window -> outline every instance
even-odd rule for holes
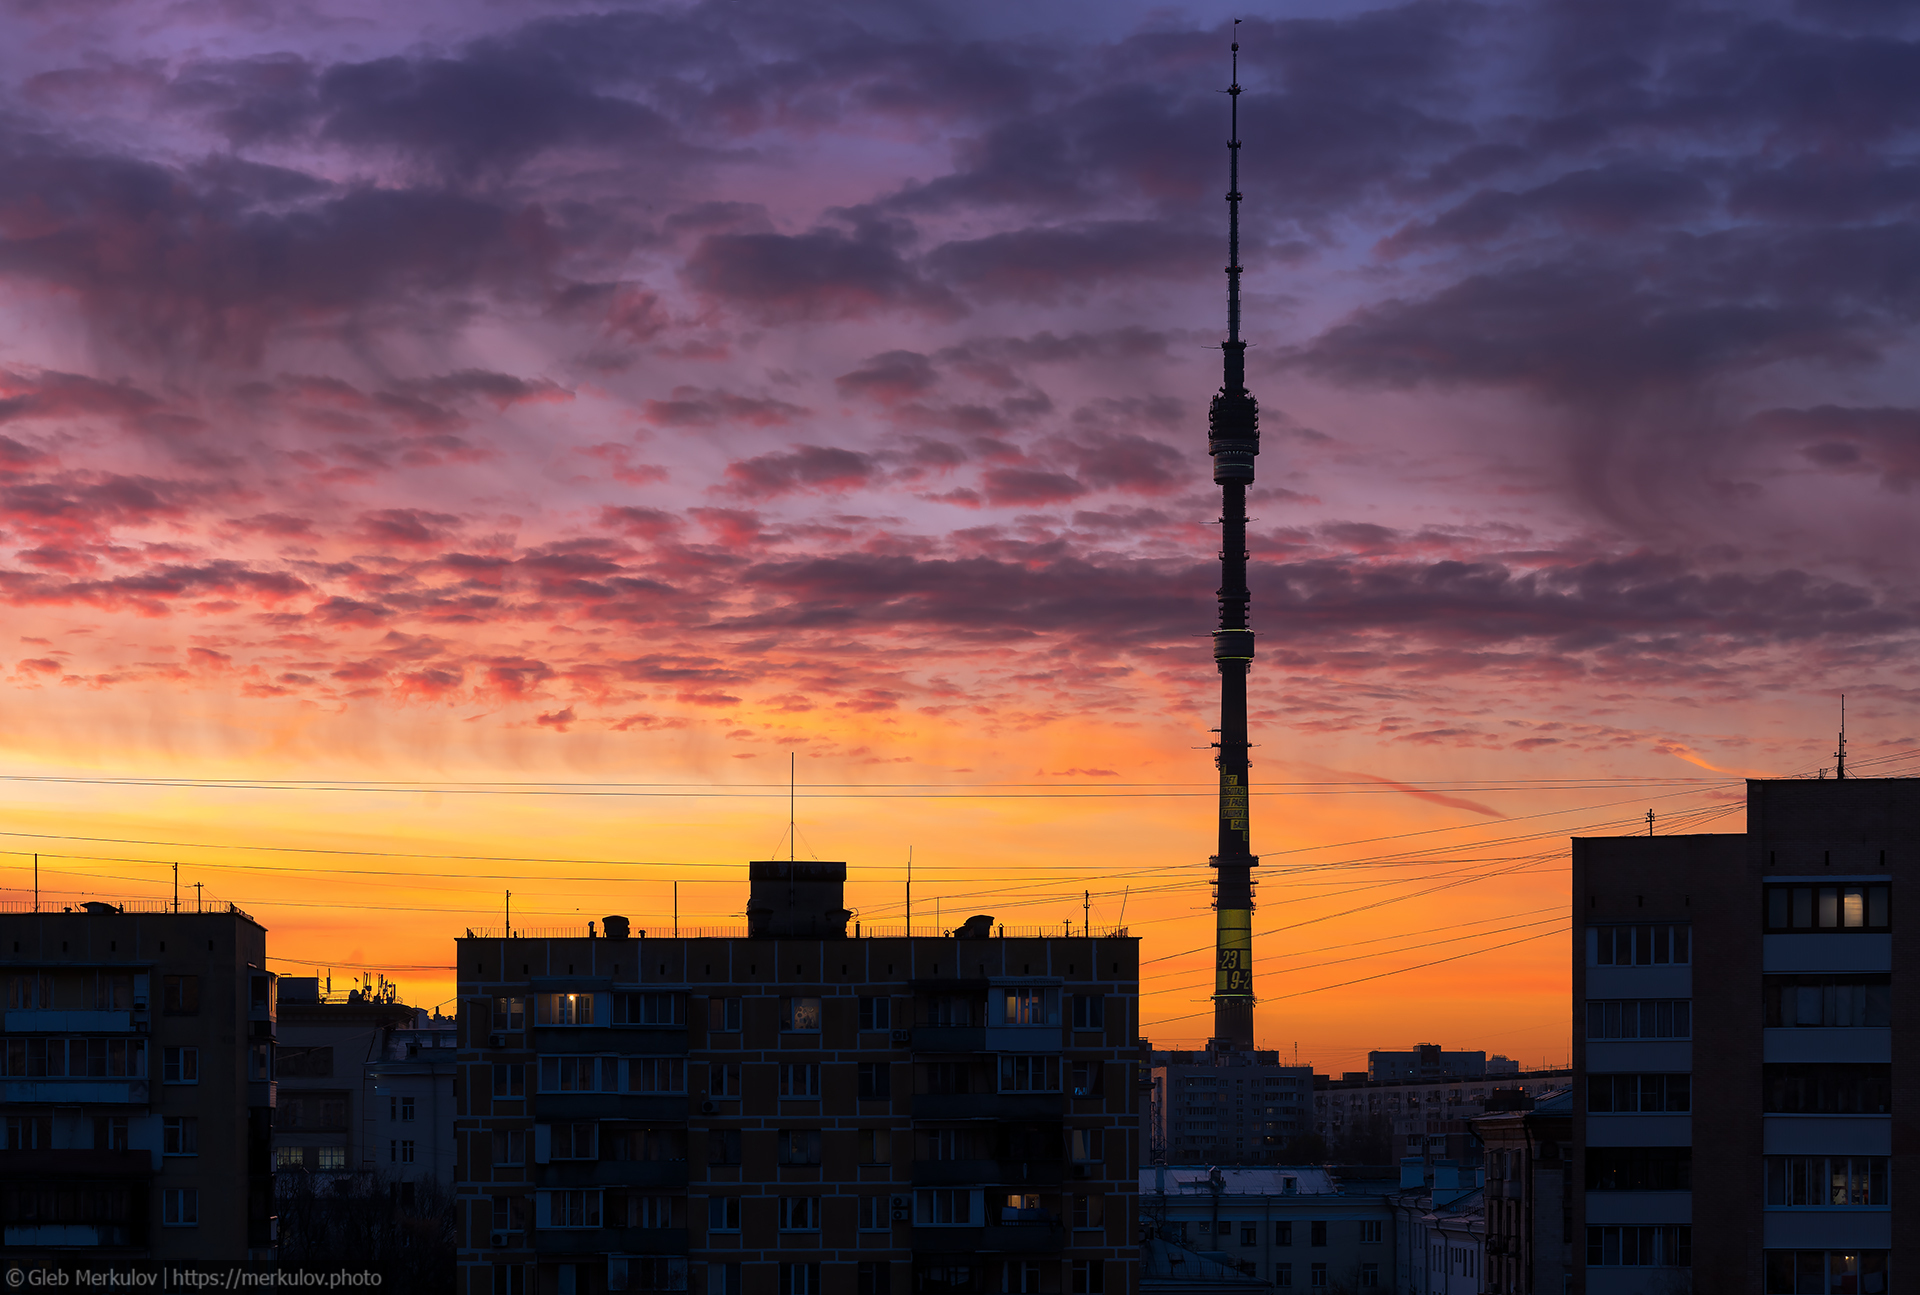
[[[1586,1156],[1586,1186],[1588,1191],[1691,1191],[1691,1168],[1692,1148],[1688,1146],[1670,1147],[1589,1147]]]
[[[736,1196],[713,1196],[708,1198],[708,1231],[713,1232],[736,1232],[740,1230],[740,1208],[741,1198]]]
[[[916,1192],[915,1223],[922,1226],[971,1226],[982,1214],[974,1205],[975,1193],[963,1188],[953,1189],[923,1189]]]
[[[516,1098],[525,1096],[525,1066],[520,1064],[493,1064],[492,1069],[492,1095],[496,1098]]]
[[[707,1133],[708,1164],[713,1165],[737,1165],[741,1163],[741,1146],[740,1131],[736,1129],[710,1129]]]
[[[1765,1252],[1765,1295],[1797,1295],[1801,1292],[1846,1293],[1886,1292],[1892,1289],[1888,1281],[1889,1252],[1884,1250],[1838,1251],[1804,1250],[1770,1250]]]
[[[545,1193],[548,1203],[548,1213],[545,1226],[553,1228],[598,1228],[601,1224],[602,1193],[598,1190],[555,1190]]]
[[[1328,1282],[1328,1265],[1322,1261],[1310,1264],[1309,1274],[1310,1278],[1309,1285],[1311,1289],[1326,1289]]]
[[[818,1098],[820,1094],[820,1066],[813,1063],[782,1063],[779,1068],[779,1095],[783,1098]]]
[[[590,993],[553,993],[536,995],[536,1023],[540,1025],[574,1026],[594,1024],[594,995]]]
[[[676,993],[655,993],[625,994],[614,996],[615,1024],[640,1025],[679,1025],[685,1023],[681,994]]]
[[[738,1032],[741,1028],[741,998],[737,997],[716,997],[708,999],[708,1026],[710,1031],[719,1032]]]
[[[526,1295],[526,1277],[527,1267],[523,1265],[499,1265],[492,1268],[492,1281],[493,1295]]]
[[[973,1000],[957,995],[937,995],[922,1000],[923,1025],[939,1027],[960,1027],[973,1025]]]
[[[1772,1113],[1827,1114],[1886,1114],[1890,1112],[1891,1078],[1889,1065],[1882,1063],[1769,1063],[1762,1066],[1764,1111]]]
[[[273,1044],[259,1043],[252,1046],[248,1051],[248,1079],[253,1080],[270,1080],[274,1077],[273,1064]]]
[[[125,1151],[129,1149],[130,1124],[128,1116],[95,1116],[94,1121],[94,1148],[114,1151]],[[190,1133],[188,1144],[192,1145],[197,1141]]]
[[[278,1075],[283,1078],[322,1078],[331,1077],[333,1072],[333,1049],[329,1047],[283,1047],[277,1049],[275,1061]]]
[[[686,1089],[686,1063],[683,1058],[661,1057],[635,1057],[628,1060],[628,1091],[642,1093],[684,1093]]]
[[[682,1162],[686,1160],[686,1133],[682,1127],[652,1128],[608,1125],[602,1127],[600,1134],[603,1158],[616,1161],[633,1162]],[[710,1148],[721,1131],[710,1131],[708,1140]],[[737,1159],[726,1163],[738,1163]]]
[[[598,1158],[597,1139],[597,1122],[567,1122],[552,1125],[550,1136],[550,1157],[556,1160],[593,1160]]]
[[[197,1154],[197,1118],[189,1116],[168,1116],[163,1118],[163,1155],[188,1156]]]
[[[1381,1220],[1363,1220],[1360,1225],[1360,1243],[1365,1244],[1381,1244],[1383,1227]]]
[[[390,1163],[410,1164],[415,1162],[415,1142],[411,1140],[390,1140],[389,1146],[390,1152]]]
[[[1687,1226],[1639,1226],[1611,1227],[1589,1226],[1587,1230],[1587,1262],[1589,1266],[1691,1266],[1691,1228]]]
[[[1104,1290],[1104,1260],[1077,1260],[1073,1262],[1072,1277],[1072,1295],[1100,1295]]]
[[[891,1162],[891,1130],[884,1129],[862,1128],[857,1131],[857,1155],[861,1164],[883,1164]]]
[[[1766,1161],[1766,1204],[1770,1207],[1884,1206],[1889,1204],[1888,1185],[1890,1158],[1882,1156],[1767,1156]]]
[[[891,999],[886,997],[861,997],[859,1001],[858,1016],[858,1028],[862,1030],[887,1030],[891,1028]]]
[[[8,990],[7,1003],[8,1010],[47,1010],[53,1007],[53,976],[48,972],[11,973],[7,979]]]
[[[494,998],[492,1023],[494,1030],[509,1032],[524,1030],[525,1025],[525,999],[521,997],[507,997],[503,996]]]
[[[857,1197],[857,1228],[862,1231],[888,1231],[891,1227],[890,1203],[886,1195],[866,1194]]]
[[[681,1292],[687,1290],[687,1262],[682,1258],[615,1256],[608,1259],[608,1289],[644,1292]],[[724,1266],[737,1272],[738,1264]],[[737,1281],[732,1295],[738,1295]]]
[[[1076,995],[1073,1000],[1072,1010],[1073,1018],[1073,1028],[1077,1030],[1096,1030],[1103,1029],[1105,1024],[1104,997],[1096,995]]]
[[[338,1146],[317,1147],[317,1168],[323,1170],[343,1170],[346,1166],[346,1148]]]
[[[820,1275],[821,1265],[817,1263],[783,1263],[779,1267],[779,1282],[778,1295],[821,1295]]]
[[[170,975],[163,978],[163,1014],[174,1016],[186,1016],[197,1015],[199,1010],[199,977],[190,975]]]
[[[6,1117],[6,1151],[26,1150],[50,1149],[52,1122],[51,1113],[11,1115]]]
[[[891,1064],[886,1062],[864,1062],[858,1064],[857,1083],[857,1097],[862,1100],[881,1100],[891,1098]]]
[[[1690,927],[1685,924],[1639,924],[1635,925],[1606,925],[1590,928],[1588,936],[1593,965],[1614,966],[1684,965],[1690,963]]]
[[[1084,1230],[1104,1229],[1104,1197],[1099,1195],[1089,1195],[1081,1194],[1073,1197],[1073,1228]],[[1256,1244],[1252,1240],[1244,1244]]]
[[[1310,1229],[1310,1245],[1316,1247],[1323,1247],[1328,1244],[1327,1233],[1328,1226],[1326,1221],[1311,1221],[1309,1225]]]
[[[274,1149],[274,1161],[276,1170],[300,1169],[304,1167],[306,1158],[306,1148],[297,1146],[282,1146]]]
[[[1675,1074],[1597,1074],[1589,1076],[1588,1110],[1597,1113],[1627,1113],[1690,1112],[1690,1074]]]
[[[198,1222],[198,1190],[193,1188],[165,1188],[163,1192],[163,1225],[169,1227],[195,1227]]]
[[[933,1094],[966,1093],[975,1090],[974,1075],[968,1062],[930,1062],[917,1065],[916,1070],[925,1083],[921,1091]]]
[[[1010,1026],[1033,1025],[1045,1025],[1047,1020],[1044,990],[1038,988],[1012,987],[1004,991],[1004,1024]]]
[[[716,1098],[737,1098],[741,1096],[740,1079],[740,1067],[738,1063],[710,1063],[708,1071],[709,1095]]]
[[[1057,1092],[1060,1088],[1060,1058],[1056,1056],[1030,1056],[1021,1055],[1000,1057],[1000,1091],[1005,1092]]]
[[[1590,1000],[1588,1004],[1588,1039],[1691,1038],[1691,1000],[1630,1000]]]
[[[1291,1263],[1276,1263],[1274,1267],[1273,1280],[1276,1287],[1290,1289],[1293,1285],[1293,1267]]]
[[[856,1276],[856,1295],[889,1295],[890,1287],[888,1280],[888,1263],[877,1261],[863,1261],[858,1264]]]
[[[540,1092],[578,1092],[613,1091],[617,1089],[617,1059],[589,1056],[544,1056],[539,1061]]]
[[[1256,1224],[1242,1224],[1240,1228],[1240,1246],[1250,1247],[1258,1244],[1257,1234],[1258,1229]]]
[[[1379,1264],[1375,1262],[1361,1263],[1359,1284],[1361,1288],[1376,1288],[1380,1287],[1379,1274]]]
[[[492,1161],[495,1165],[516,1166],[524,1164],[526,1159],[525,1149],[527,1134],[523,1131],[494,1131],[491,1135]]]
[[[411,1096],[402,1096],[390,1095],[389,1104],[389,1122],[413,1122],[415,1118],[415,1098]]]
[[[1293,1226],[1291,1221],[1274,1223],[1274,1246],[1291,1246],[1293,1242]]]
[[[821,1134],[818,1129],[806,1130],[778,1130],[779,1164],[784,1165],[820,1165]]]
[[[820,999],[816,997],[791,997],[783,1000],[781,1030],[795,1032],[817,1032],[820,1028]]]
[[[1771,932],[1827,931],[1834,932],[1884,932],[1890,930],[1890,888],[1886,883],[1847,885],[1770,885],[1766,887],[1766,929]]]
[[[741,1295],[741,1265],[737,1262],[732,1263],[709,1263],[708,1269],[707,1295]]]
[[[343,1132],[348,1128],[348,1099],[346,1093],[302,1092],[281,1092],[273,1117],[274,1128],[281,1130]]]
[[[811,1232],[819,1230],[819,1197],[808,1195],[778,1197],[779,1230]]]
[[[1889,975],[1796,975],[1771,975],[1762,978],[1766,1026],[1774,1028],[1808,1028],[1889,1027],[1891,990]]]
[[[1105,1066],[1103,1062],[1096,1060],[1077,1060],[1072,1063],[1072,1091],[1074,1097],[1094,1097],[1102,1094]]]
[[[1103,1158],[1102,1128],[1076,1128],[1067,1130],[1069,1158],[1073,1162],[1082,1163],[1097,1162]]]

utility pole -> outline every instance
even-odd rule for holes
[[[912,865],[913,849],[910,845],[906,868],[905,905],[906,913],[906,935],[911,939],[912,885]]]
[[[179,909],[179,891],[178,862],[174,861],[172,865],[173,877],[173,912],[178,915]]]
[[[1083,890],[1083,934],[1090,939],[1090,891]]]
[[[39,890],[39,853],[34,853],[33,858],[34,909],[35,914],[40,911]]]
[[[1653,810],[1649,809],[1646,814],[1646,818],[1648,826],[1648,833],[1650,837],[1654,834],[1654,828],[1656,816]]]
[[[673,884],[673,925],[675,938],[679,938],[678,905],[678,884],[677,879]]]
[[[197,882],[193,884],[196,891],[196,912],[203,911],[202,891],[203,883]]]
[[[511,938],[511,891],[509,889],[505,891],[505,932],[507,938]]]

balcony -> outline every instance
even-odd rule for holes
[[[537,1120],[585,1120],[610,1118],[677,1123],[686,1121],[689,1114],[689,1098],[683,1094],[659,1095],[641,1095],[606,1093],[538,1093],[533,1095],[533,1113]]]
[[[596,1160],[592,1161],[557,1161],[535,1167],[536,1181],[540,1186],[549,1188],[607,1186],[684,1187],[689,1180],[689,1166],[686,1160]]]
[[[984,1252],[1015,1254],[1057,1253],[1065,1247],[1065,1233],[1056,1220],[1049,1218],[1038,1220],[1024,1220],[989,1225],[983,1229],[984,1236],[979,1248]]]
[[[685,1228],[636,1228],[619,1229],[620,1247],[627,1254],[661,1256],[685,1256],[689,1249],[689,1231]]]
[[[912,1048],[917,1052],[954,1053],[980,1052],[985,1049],[986,1028],[982,1026],[918,1026],[912,1030]]]
[[[137,1019],[135,1012],[103,1010],[101,1011],[10,1010],[5,1012],[5,1031],[9,1033],[42,1033],[42,1034],[108,1034],[108,1033],[126,1033],[144,1025],[144,1019]],[[144,1018],[146,1013],[141,1011],[137,1018]]]
[[[1016,1186],[1027,1185],[1048,1186],[1060,1184],[1065,1178],[1064,1166],[1059,1160],[1005,1161],[990,1159],[963,1159],[959,1160],[915,1160],[912,1169],[912,1181],[915,1186]]]
[[[1061,1117],[1065,1109],[1064,1093],[993,1093],[913,1094],[913,1118],[920,1120],[956,1119],[987,1119],[1014,1120]]]
[[[539,1229],[533,1235],[532,1247],[540,1256],[567,1256],[623,1253],[640,1255],[683,1256],[689,1251],[689,1234],[686,1228],[653,1229],[649,1228],[604,1227],[600,1228]]]
[[[117,1079],[58,1078],[44,1079],[6,1080],[0,1087],[0,1100],[9,1105],[146,1105],[149,1101],[149,1080],[142,1078]]]
[[[95,1249],[124,1248],[134,1244],[132,1227],[124,1224],[7,1224],[4,1229],[4,1244],[7,1248],[72,1249]]]

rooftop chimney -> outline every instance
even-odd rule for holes
[[[812,861],[750,861],[750,895],[746,911],[750,938],[844,938],[851,913],[844,905],[845,863]]]

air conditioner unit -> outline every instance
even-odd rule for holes
[[[897,1194],[890,1197],[890,1211],[892,1221],[896,1223],[905,1223],[911,1221],[911,1197],[904,1194]]]
[[[488,1036],[488,1046],[492,1048],[499,1049],[508,1047],[506,1035],[502,1033],[493,1033]]]
[[[503,1231],[491,1232],[491,1245],[497,1248],[503,1248],[509,1246],[511,1240],[510,1233]]]
[[[702,1114],[709,1115],[714,1114],[717,1109],[716,1103],[711,1100],[704,1100],[701,1104],[700,1110]]]
[[[891,1046],[900,1047],[910,1046],[912,1039],[912,1031],[903,1029],[895,1029],[890,1031]]]

